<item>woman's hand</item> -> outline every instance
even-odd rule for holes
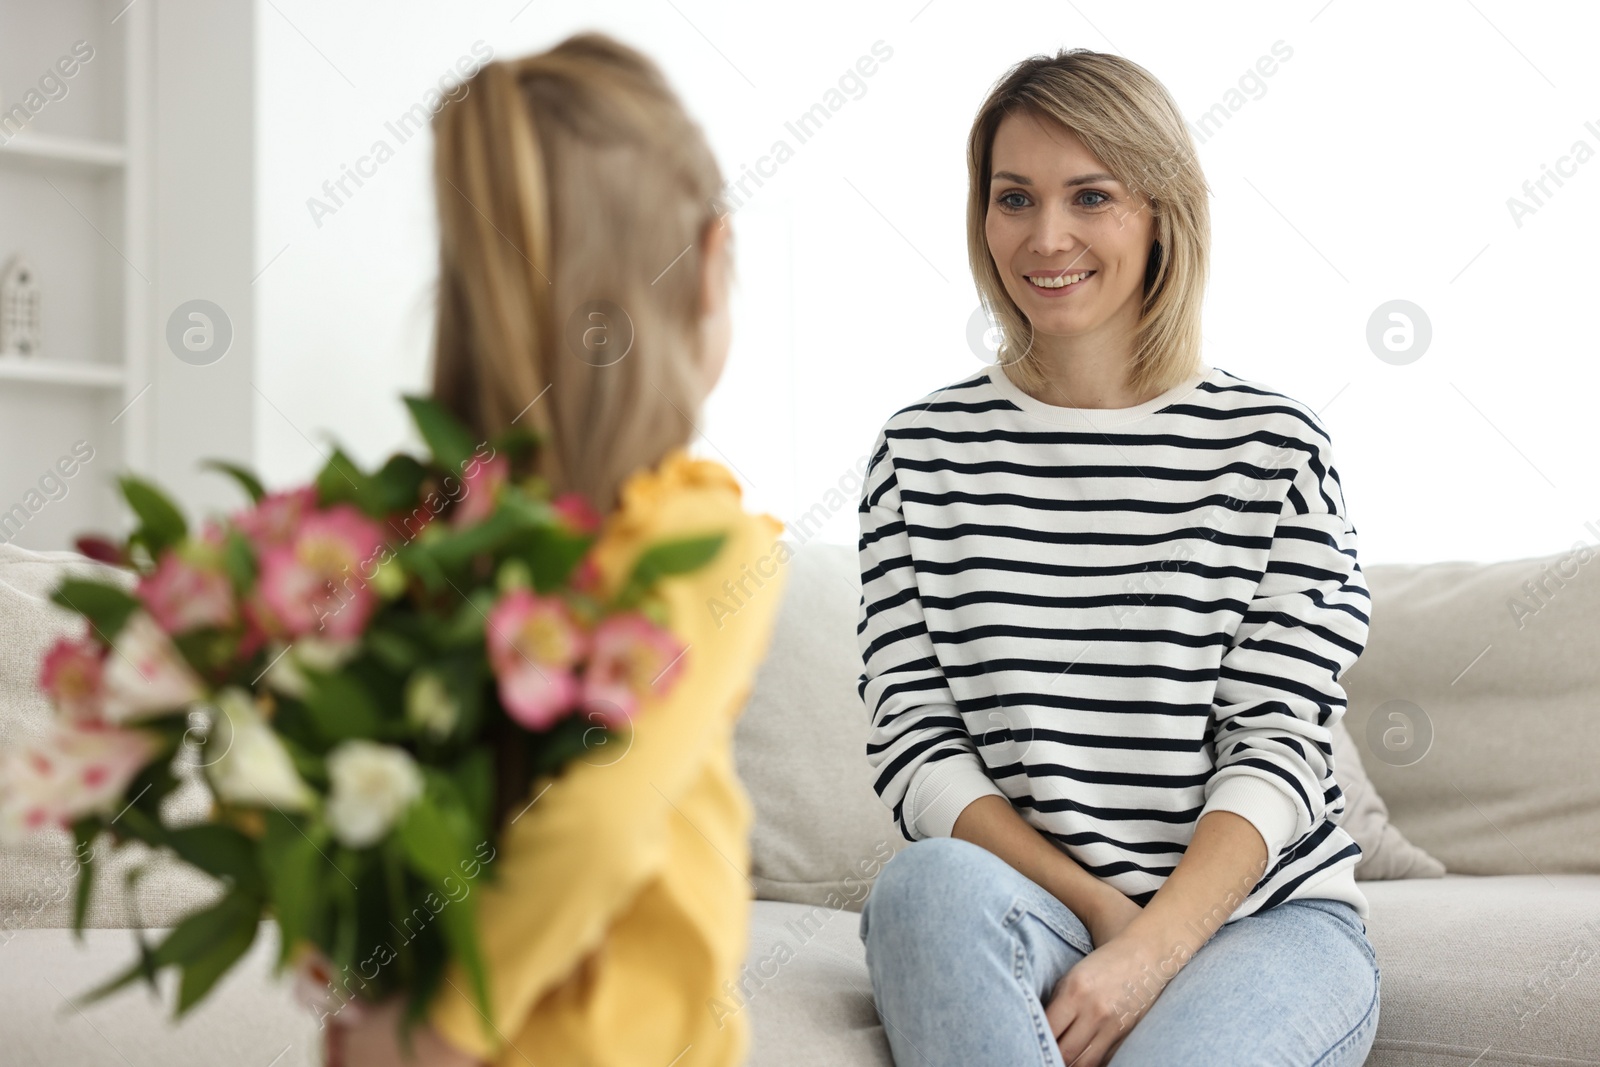
[[[1180,961],[1163,961],[1149,942],[1133,937],[1113,935],[1102,944],[1096,935],[1097,948],[1081,960],[1057,984],[1046,1007],[1046,1016],[1067,1067],[1099,1067],[1111,1060],[1116,1048],[1146,1013],[1175,973]],[[1141,909],[1130,900],[1136,914]]]
[[[396,994],[375,1005],[350,1002],[343,1009],[327,1018],[329,1049],[328,1067],[484,1067],[483,1062],[461,1051],[443,1039],[433,1027],[423,1021],[411,1030],[412,1056],[406,1056],[400,1043],[398,1029],[405,1002],[403,997]]]
[[[1082,919],[1091,936],[1093,945],[1098,948],[1122,933],[1127,927],[1144,910],[1141,906],[1108,883],[1103,883],[1106,888],[1099,906]]]

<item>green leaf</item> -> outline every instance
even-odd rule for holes
[[[155,950],[155,960],[158,966],[189,964],[204,957],[214,944],[232,932],[247,928],[253,931],[260,918],[262,900],[257,896],[235,888],[207,907],[191,914],[181,921]]]
[[[617,598],[618,603],[630,607],[662,578],[693,571],[710,562],[720,550],[726,538],[725,534],[717,534],[669,540],[657,543],[641,554]]]
[[[201,462],[202,468],[218,471],[233,478],[248,495],[253,503],[258,503],[266,494],[265,488],[255,475],[243,467],[226,461],[213,459]]]
[[[382,717],[378,703],[365,685],[348,671],[327,673],[301,668],[310,685],[305,700],[319,733],[330,743],[353,738],[373,738],[379,734]]]
[[[535,523],[547,521],[541,517],[502,507],[484,521],[460,530],[453,530],[427,546],[427,552],[444,568],[460,567],[476,555],[495,551],[520,535],[524,535],[534,528]]]
[[[122,971],[95,987],[70,999],[70,1003],[80,1008],[93,1003],[125,987],[141,977],[147,980],[152,990],[159,990],[154,978],[157,969],[153,953],[143,938],[142,931],[135,930],[135,938],[139,953],[138,959]]]
[[[495,435],[490,442],[496,454],[505,453],[515,468],[534,453],[543,440],[543,436],[539,432],[524,426],[512,426]]]
[[[495,596],[491,590],[481,587],[473,590],[460,604],[451,620],[434,635],[436,643],[442,648],[449,649],[480,646],[484,640],[488,614],[494,606]]]
[[[380,516],[384,513],[377,484],[371,476],[362,471],[340,450],[335,447],[328,461],[316,477],[315,484],[319,503],[325,507],[340,503],[349,503],[370,516]]]
[[[275,917],[280,929],[280,962],[285,961],[297,942],[302,939],[313,940],[318,918],[317,909],[324,901],[317,894],[317,871],[324,860],[319,847],[327,842],[328,832],[325,825],[313,824],[307,833],[286,813],[274,810],[264,813],[265,831],[260,841],[260,859]]]
[[[408,511],[416,507],[421,486],[427,475],[427,469],[414,457],[403,453],[392,456],[374,477],[378,497],[385,513]]]
[[[73,914],[73,931],[78,941],[82,943],[88,905],[91,898],[95,874],[93,844],[100,832],[99,818],[89,814],[75,821],[72,826],[76,855],[81,856],[78,874]]]
[[[256,937],[259,927],[258,911],[239,925],[226,930],[203,955],[183,967],[175,1019],[179,1019],[200,1001],[229,968],[247,952]]]
[[[187,535],[187,524],[181,512],[161,491],[151,484],[134,476],[128,475],[120,478],[119,483],[125,498],[141,522],[134,537],[144,543],[153,558],[159,556],[162,550],[183,540]]]
[[[405,881],[403,848],[393,835],[389,835],[381,844],[380,849],[385,879],[386,897],[389,905],[391,924],[398,930],[405,930],[412,914],[408,906]],[[408,944],[403,944],[396,949],[399,959],[401,986],[408,988],[412,986],[415,976],[415,955]]]
[[[441,799],[440,790],[431,789],[432,795],[421,798],[410,806],[398,829],[409,866],[423,877],[436,882],[461,875],[458,864],[470,857],[471,844],[464,839],[471,837],[470,820],[458,797],[450,800]],[[452,804],[458,805],[453,812],[446,809]]]
[[[417,576],[430,593],[436,593],[447,587],[449,579],[444,570],[430,553],[428,547],[418,542],[414,541],[401,547],[397,555],[406,572]]]
[[[493,1009],[489,989],[487,970],[480,945],[477,918],[477,897],[470,895],[458,902],[444,908],[439,914],[446,941],[467,972],[477,1005],[485,1038],[495,1042],[499,1037],[491,1021]]]
[[[404,399],[419,433],[428,446],[436,465],[458,475],[474,452],[475,442],[470,432],[441,405],[429,398],[407,395]]]
[[[369,652],[386,666],[398,672],[409,672],[415,664],[424,658],[425,653],[419,645],[407,637],[392,630],[374,627],[367,631],[363,638]]]
[[[179,966],[185,970],[178,1011],[180,1017],[253,942],[260,918],[261,898],[237,890],[228,893],[210,906],[194,913],[183,919],[152,952],[141,947],[141,958],[123,972],[79,997],[76,1002],[80,1007],[97,1001],[140,977],[147,977],[154,986],[154,972],[168,966]]]
[[[546,527],[532,533],[520,542],[516,550],[518,556],[530,565],[534,588],[542,593],[548,593],[563,587],[568,583],[573,571],[595,540],[593,535],[576,533],[557,527]]]
[[[248,592],[254,584],[258,571],[255,553],[248,539],[237,528],[228,532],[223,549],[223,566],[237,591]]]
[[[204,823],[167,830],[166,842],[182,859],[203,871],[220,879],[230,879],[239,887],[253,893],[261,893],[265,888],[261,870],[257,863],[254,842],[232,826],[214,823]]]
[[[481,836],[453,783],[445,776],[429,769],[424,772],[428,781],[424,796],[410,806],[399,827],[399,838],[409,866],[427,880],[441,882],[448,878],[465,878],[476,842]],[[487,1021],[492,1011],[476,919],[476,895],[469,894],[438,913],[447,943],[468,973],[486,1029],[486,1036],[495,1039]]]
[[[87,579],[67,578],[58,585],[52,597],[54,602],[87,617],[102,641],[110,642],[115,638],[131,615],[142,607],[139,600],[121,587]]]
[[[134,798],[118,817],[124,832],[152,846],[159,846],[166,843],[169,832],[161,820],[161,806],[164,799],[180,785],[172,770],[170,761],[171,751],[164,748],[162,752],[134,776],[123,794]]]
[[[451,770],[451,775],[461,793],[471,817],[480,825],[486,826],[490,824],[492,814],[494,770],[492,758],[488,747],[478,746],[467,751]]]

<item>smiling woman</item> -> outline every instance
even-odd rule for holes
[[[1376,1035],[1378,971],[1363,928],[1369,905],[1352,876],[1361,850],[1338,823],[1346,803],[1333,772],[1332,730],[1346,709],[1339,678],[1365,648],[1369,600],[1327,432],[1306,405],[1201,361],[1200,314],[1209,239],[1206,187],[1186,127],[1166,91],[1146,70],[1120,57],[1078,50],[1023,61],[990,92],[969,138],[968,253],[983,302],[1004,331],[998,362],[894,412],[875,441],[860,503],[862,695],[873,720],[866,750],[877,791],[911,845],[883,870],[859,926],[875,996],[897,1064],[1146,1065],[1359,1064]]]
[[[1048,393],[1066,402],[1048,368],[1061,366],[1060,347],[1050,339],[1078,332],[1090,349],[1127,353],[1127,386],[1137,398],[1087,395],[1075,398],[1088,406],[1120,406],[1153,396],[1183,380],[1199,366],[1201,303],[1206,282],[1210,225],[1207,187],[1183,118],[1166,94],[1140,99],[1139,85],[1111,61],[1080,52],[1076,61],[1087,74],[1070,94],[1059,92],[1021,67],[996,88],[975,121],[969,139],[968,243],[970,264],[980,297],[1005,336],[999,355],[1011,376],[1030,394]],[[1087,368],[1098,383],[1122,377],[1121,354]],[[1051,289],[1068,272],[1090,274],[1078,284]],[[1130,137],[1129,122],[1138,122],[1137,135]]]

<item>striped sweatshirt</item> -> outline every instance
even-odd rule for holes
[[[1353,878],[1361,849],[1338,822],[1346,807],[1333,767],[1331,731],[1347,707],[1340,678],[1366,647],[1370,602],[1327,433],[1309,407],[1256,383],[1205,365],[1188,380],[1144,404],[1124,409],[1078,409],[1045,404],[1024,392],[998,367],[986,367],[892,414],[875,442],[859,506],[861,696],[872,723],[866,752],[877,792],[907,840],[950,835],[959,812],[980,796],[995,794],[1086,870],[1144,906],[1175,868],[1206,811],[1229,810],[1252,822],[1267,844],[1268,870],[1226,921],[1299,897],[1340,898],[1368,917],[1369,904]]]

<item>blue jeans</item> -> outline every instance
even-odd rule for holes
[[[1095,947],[1086,926],[1059,900],[982,846],[947,836],[915,841],[884,866],[858,921],[876,1002],[897,1067],[1064,1065],[1044,1011],[1058,981]],[[1107,1062],[1117,1067],[1342,1067],[1364,1063],[1378,1025],[1380,973],[1360,915],[1342,900],[1307,898],[1287,901],[1222,926],[1171,980]]]

